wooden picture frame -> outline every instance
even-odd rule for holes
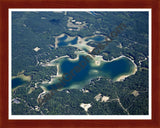
[[[160,109],[159,111],[160,105],[160,69],[159,49],[160,47],[159,40],[160,32],[159,34],[160,24],[159,26],[160,20],[159,18],[160,14],[159,7],[160,9],[160,2],[157,0],[138,0],[134,1],[124,0],[115,0],[111,1],[99,0],[79,0],[73,1],[73,0],[45,1],[31,0],[33,1],[20,0],[8,1],[10,0],[3,1],[5,0],[0,0],[0,73],[1,76],[0,83],[0,127],[5,128],[24,128],[31,127],[36,128],[41,128],[62,127],[60,128],[67,127],[81,127],[79,128],[88,127],[86,128],[93,127],[121,127],[119,128],[130,127],[156,128],[160,127]],[[9,79],[8,76],[9,68],[8,70],[9,60],[9,53],[8,48],[9,36],[8,38],[9,33],[8,18],[9,13],[8,8],[109,8],[148,8],[152,9],[152,119],[150,120],[93,120],[38,120],[9,120],[8,117],[9,108],[8,97],[8,83]]]

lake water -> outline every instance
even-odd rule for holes
[[[87,38],[86,41],[90,40],[99,41],[97,42],[101,41],[104,41],[105,39],[105,37],[100,35],[98,36],[98,35],[90,38]]]
[[[86,53],[81,53],[77,54],[78,59],[71,59],[68,57],[63,57],[59,60],[57,58],[58,62],[52,61],[51,63],[58,66],[58,71],[59,76],[54,77],[52,82],[45,82],[40,84],[40,86],[42,86],[47,90],[52,90],[68,88],[71,89],[79,89],[83,88],[90,83],[91,80],[95,78],[103,77],[109,79],[113,81],[117,81],[115,80],[122,75],[129,75],[133,73],[136,65],[129,59],[126,57],[121,57],[112,61],[109,61],[103,60],[102,56],[93,56],[87,53],[88,49],[87,50],[87,46],[83,45],[86,47],[83,47],[83,51],[86,51]],[[58,39],[58,46],[66,46],[69,44],[73,45],[78,43],[78,37],[76,37],[71,40],[66,41],[68,37],[69,36],[65,35],[63,37],[59,38]],[[20,78],[15,78],[13,79],[12,80],[12,88],[14,88],[27,82]],[[106,37],[99,35],[98,35],[84,39],[87,41],[92,40],[100,42],[104,40],[105,38]]]
[[[27,82],[20,78],[13,78],[12,81],[12,89],[17,87],[18,86],[22,85],[26,83]]]
[[[62,47],[60,46],[66,46],[70,43],[72,45],[77,44],[78,37],[75,37],[75,39],[68,41],[66,41],[67,37],[67,35],[65,35],[65,36],[58,39],[58,43],[59,41],[58,46]]]
[[[63,35],[65,36],[58,38],[58,45],[59,47],[64,46],[68,46],[68,44],[74,45],[77,44],[78,38],[79,37],[75,37],[75,39],[68,41],[65,40],[69,37],[67,35]],[[89,37],[84,40],[86,41],[90,41],[88,40],[94,41],[101,42],[105,40],[105,36],[99,35],[97,35],[93,37]]]
[[[122,57],[118,59],[108,62],[102,59],[101,61],[98,61],[92,58],[87,55],[79,55],[79,59],[75,60],[70,59],[69,57],[65,57],[58,63],[59,65],[59,74],[62,74],[62,77],[55,77],[54,81],[50,84],[49,83],[41,84],[41,86],[43,86],[48,90],[65,89],[63,88],[75,89],[79,89],[83,88],[87,85],[89,84],[92,79],[102,77],[113,80],[114,82],[119,76],[123,75],[126,75],[131,74],[134,70],[135,66],[133,62],[129,59],[125,57]],[[18,86],[22,85],[26,83],[27,82],[20,78],[13,78],[12,81],[12,88],[16,88]],[[101,64],[96,64],[96,61],[100,63]]]
[[[100,61],[100,64],[98,65],[93,58],[86,57],[86,55],[79,55],[79,59],[77,60],[71,60],[68,58],[63,58],[59,65],[59,74],[62,74],[62,77],[58,78],[55,78],[54,82],[51,84],[44,84],[45,88],[46,86],[48,91],[49,90],[63,88],[72,88],[79,89],[83,88],[88,84],[89,84],[92,79],[100,77],[104,77],[108,79],[115,80],[120,76],[122,75],[126,75],[131,74],[134,70],[135,66],[133,62],[127,58],[126,57],[122,57],[116,60],[109,62],[108,62],[104,60]]]

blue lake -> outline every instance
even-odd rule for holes
[[[105,77],[105,78],[113,80],[113,81],[118,77],[122,75],[124,75],[132,73],[135,67],[134,63],[132,63],[132,61],[125,57],[120,58],[116,60],[109,62],[103,61],[102,60],[100,65],[96,65],[94,60],[90,57],[85,55],[79,55],[79,59],[75,61],[75,60],[73,61],[66,57],[65,59],[64,57],[59,66],[59,73],[63,75],[62,76],[61,78],[57,78],[52,84],[44,84],[44,85],[47,89],[48,90],[53,90],[63,88],[72,88],[79,89],[83,88],[88,84],[89,84],[92,79],[100,77]]]
[[[117,59],[112,61],[108,61],[108,62],[102,59],[102,56],[93,56],[89,54],[87,54],[88,50],[88,49],[84,47],[83,50],[87,52],[84,54],[79,54],[77,55],[78,59],[71,59],[68,57],[61,58],[60,61],[56,62],[53,61],[53,64],[58,66],[58,71],[59,76],[55,76],[52,82],[53,83],[45,83],[38,84],[43,87],[47,90],[53,90],[69,88],[70,89],[79,89],[83,88],[90,83],[91,80],[96,78],[103,77],[116,82],[117,78],[123,75],[128,75],[132,74],[135,69],[135,65],[131,60],[126,57],[121,57]],[[66,41],[68,37],[66,35],[58,39],[58,46],[68,46],[66,45],[71,44],[73,45],[77,43],[78,39],[78,37],[76,37],[72,40],[70,40]],[[27,82],[20,78],[15,78],[13,79],[12,80],[12,88],[14,88],[20,85],[22,85],[26,83]],[[90,39],[100,42],[104,40],[104,36],[99,35],[99,36],[90,37],[86,39],[86,41]]]
[[[103,36],[98,35],[100,36],[96,36],[85,39],[86,41],[90,40],[99,41],[97,42],[101,41],[104,41],[105,39],[105,37]]]
[[[26,83],[27,82],[20,78],[13,78],[12,81],[12,89],[17,87],[18,86],[22,85]]]
[[[77,44],[78,37],[74,37],[76,38],[70,41],[64,41],[67,39],[67,35],[65,35],[65,36],[58,39],[58,46],[67,46],[69,43],[73,45],[76,44]]]

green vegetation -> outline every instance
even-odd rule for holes
[[[64,16],[64,12],[60,13],[48,12],[13,12],[12,15],[12,76],[17,76],[19,72],[24,71],[24,75],[31,76],[31,80],[29,84],[25,84],[12,92],[12,100],[16,99],[21,103],[12,102],[12,115],[40,115],[44,114],[49,115],[83,115],[87,114],[94,115],[125,115],[129,113],[131,115],[147,115],[149,110],[148,106],[148,83],[148,55],[149,57],[148,48],[148,12],[99,12],[94,16],[86,12],[68,12]],[[62,56],[67,55],[74,59],[77,56],[73,53],[80,49],[70,46],[64,46],[55,48],[55,37],[63,33],[72,36],[78,36],[82,37],[91,36],[99,32],[107,37],[120,23],[124,23],[126,27],[122,32],[107,45],[105,47],[99,54],[106,60],[124,55],[132,59],[138,67],[137,73],[127,78],[121,82],[114,82],[106,78],[94,79],[84,88],[90,92],[83,92],[83,90],[78,90],[72,89],[53,92],[52,98],[43,102],[43,104],[38,104],[37,100],[38,96],[44,91],[37,84],[43,81],[51,81],[51,76],[56,75],[57,69],[55,66],[47,67],[42,66],[42,64]],[[82,22],[86,22],[86,26],[79,31],[70,31],[67,26],[68,17],[72,17],[77,21]],[[107,102],[96,101],[94,97],[99,94],[110,98]],[[82,103],[90,104],[92,105],[87,112],[79,105]],[[92,41],[88,45],[95,47],[100,42]],[[39,51],[34,51],[34,47],[40,47]],[[137,96],[132,92],[137,91]],[[106,43],[105,41],[100,43]]]

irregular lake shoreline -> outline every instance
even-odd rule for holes
[[[53,86],[56,86],[57,83],[59,86],[60,87],[57,86],[55,89],[61,88],[62,89],[68,88],[73,89],[78,89],[83,88],[85,84],[89,83],[89,81],[95,78],[102,77],[106,77],[114,81],[114,82],[119,81],[121,81],[127,77],[136,73],[137,69],[137,67],[133,60],[123,55],[116,58],[114,58],[111,60],[104,60],[102,56],[99,55],[94,57],[91,55],[85,52],[76,52],[77,55],[76,59],[72,59],[67,56],[62,57],[58,59],[53,60],[49,63],[45,64],[42,65],[45,66],[57,66],[57,75],[52,78],[51,81],[48,81],[42,82],[41,86],[43,86],[43,89],[44,91],[54,89]],[[63,77],[64,73],[69,73],[76,66],[80,63],[80,59],[85,55],[85,56],[89,56],[91,59],[89,63],[90,64],[86,64],[87,67],[84,71],[82,68],[82,72],[85,72],[77,75],[77,78],[70,75],[70,77],[72,77],[75,79],[71,79],[71,81],[66,81],[66,84],[64,88],[59,82],[64,83]],[[122,67],[120,67],[115,70],[115,67],[112,68],[112,64],[117,67],[119,64],[117,63],[120,63]],[[71,67],[70,70],[65,70],[68,69],[68,66]],[[112,73],[112,70],[114,70],[115,73]],[[109,69],[107,69],[107,66],[109,66]],[[121,70],[119,71],[116,72],[116,70]],[[83,87],[82,85],[83,82]],[[124,64],[124,68],[123,66]],[[125,66],[126,64],[126,68]],[[126,73],[125,71],[126,69]],[[109,74],[108,72],[109,70]]]

